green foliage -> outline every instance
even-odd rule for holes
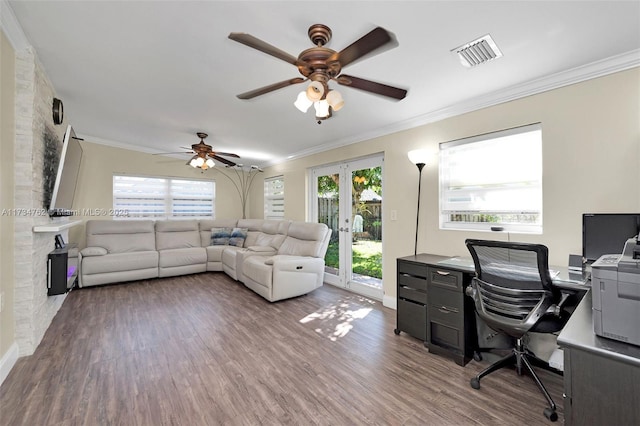
[[[382,264],[381,241],[367,241],[357,243],[352,246],[353,250],[352,260],[353,272],[357,274],[364,275],[380,279],[382,279]],[[325,258],[325,262],[326,266],[334,268],[339,268],[339,252],[338,241],[330,243]]]

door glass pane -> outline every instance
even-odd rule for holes
[[[351,175],[352,189],[351,223],[352,229],[352,248],[351,252],[352,260],[352,280],[360,283],[382,288],[382,167],[380,166],[352,171]]]
[[[332,231],[329,245],[325,257],[325,272],[334,275],[338,275],[340,269],[339,220],[339,174],[331,174],[318,176],[317,183],[317,190],[318,198],[317,200],[318,222],[326,224]]]

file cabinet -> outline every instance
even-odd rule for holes
[[[472,357],[476,344],[475,317],[473,301],[463,292],[470,283],[473,273],[440,267],[438,262],[449,257],[424,254],[397,259],[397,328],[393,331],[397,334],[404,332],[423,341],[430,352],[451,358],[459,365],[465,365]]]

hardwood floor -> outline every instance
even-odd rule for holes
[[[306,296],[275,303],[268,302],[220,272],[193,275],[71,291],[33,356],[20,358],[0,389],[0,425],[200,425],[233,424],[351,425],[366,424],[395,425],[482,425],[549,424],[542,414],[545,400],[530,377],[518,376],[513,369],[501,370],[483,379],[481,390],[472,390],[468,380],[485,366],[472,360],[465,368],[427,351],[420,341],[406,335],[394,336],[395,311],[385,308],[381,304],[327,285]],[[539,373],[557,403],[562,423],[562,377],[545,372]]]

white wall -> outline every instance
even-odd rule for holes
[[[4,34],[0,31],[0,166],[0,210],[4,212],[11,211],[14,207],[14,170],[15,116],[14,112],[15,92],[15,53]],[[7,214],[0,214],[0,295],[2,302],[0,317],[0,382],[1,384],[17,356],[17,346],[15,342],[14,293],[14,237],[13,233],[14,221],[12,216]],[[13,352],[12,356],[9,351]]]
[[[413,254],[417,197],[418,169],[408,161],[406,153],[412,149],[425,148],[434,151],[433,159],[423,171],[421,210],[418,251],[446,255],[468,255],[463,241],[467,238],[507,239],[506,235],[497,233],[440,230],[438,215],[438,165],[437,152],[439,143],[537,122],[543,123],[543,235],[510,234],[511,241],[536,242],[549,246],[551,264],[566,265],[569,253],[581,253],[581,215],[585,212],[640,212],[640,67],[469,113],[412,129],[284,163],[265,169],[264,178],[283,174],[285,181],[285,217],[303,221],[307,218],[306,183],[309,168],[320,165],[380,152],[385,156],[383,206],[383,276],[385,300],[396,299],[396,258]],[[261,214],[261,196],[254,187],[254,216]],[[398,220],[390,221],[390,210],[397,210]]]
[[[153,155],[99,144],[86,140],[81,143],[83,150],[83,156],[73,208],[82,212],[84,209],[93,211],[100,210],[107,211],[113,208],[113,175],[118,174],[163,177],[172,177],[215,180],[216,192],[215,212],[216,218],[242,218],[241,203],[235,188],[228,179],[220,175],[216,168],[204,171],[190,167],[185,164],[190,157],[186,155],[184,159],[177,159],[164,156]],[[85,237],[84,233],[85,229],[84,224],[71,229],[69,233],[70,240],[84,247]],[[73,218],[82,220],[99,219],[113,219],[108,216],[79,216]]]

